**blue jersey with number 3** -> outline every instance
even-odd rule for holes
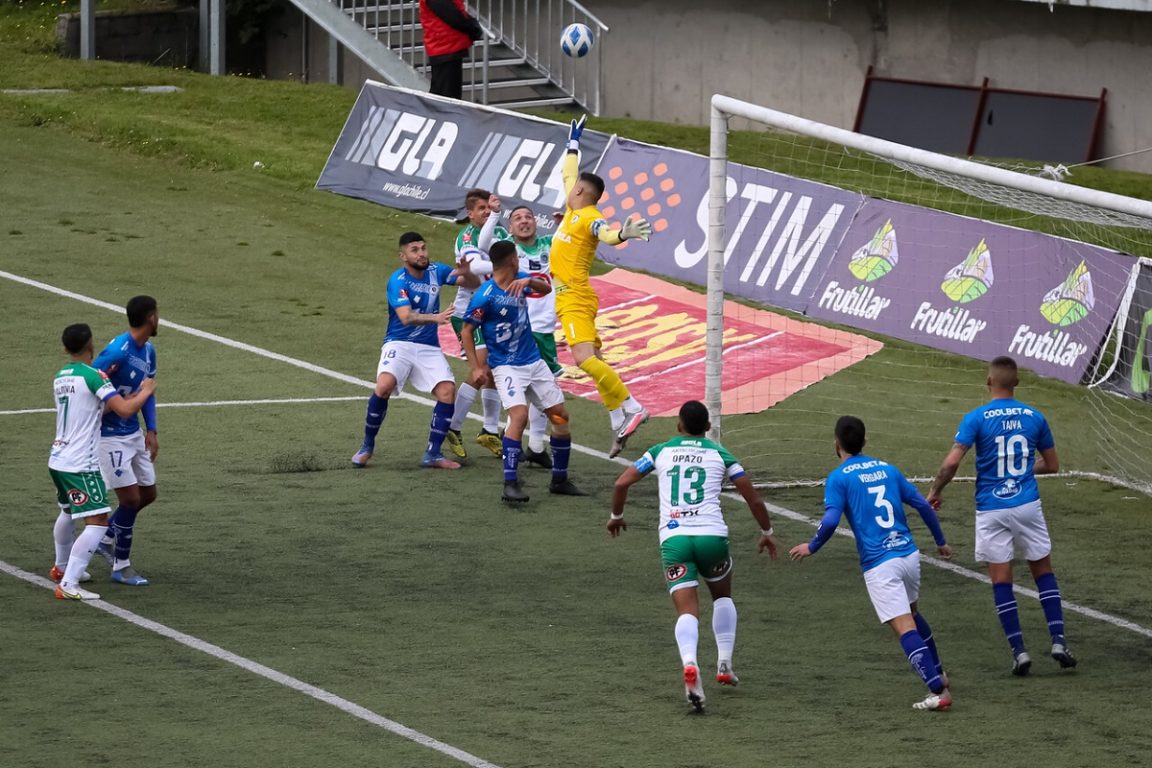
[[[887,560],[917,552],[903,508],[905,502],[923,509],[927,504],[898,468],[886,462],[863,455],[858,455],[847,459],[828,475],[825,488],[825,516],[822,526],[844,514],[854,533],[862,569],[866,571]]]
[[[488,280],[473,296],[464,318],[465,322],[481,328],[488,353],[489,366],[494,367],[503,365],[516,366],[526,366],[540,360],[540,354],[531,330],[526,295],[513,295],[498,286],[495,280]],[[526,272],[518,272],[517,279],[531,277]]]
[[[145,378],[155,378],[157,370],[157,361],[155,349],[150,341],[137,345],[130,332],[124,332],[112,340],[93,361],[93,367],[104,372],[121,396],[127,397],[138,391]],[[137,415],[122,417],[109,409],[102,418],[101,436],[124,436],[133,434],[140,429]]]
[[[1046,419],[1040,411],[1012,398],[995,399],[963,416],[955,438],[956,443],[975,448],[976,478],[976,508],[978,512],[1010,508],[1038,500],[1040,492],[1033,472],[1036,452],[1054,448],[1054,439]]]

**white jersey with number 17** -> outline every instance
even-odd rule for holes
[[[660,485],[660,542],[677,535],[703,535],[728,536],[728,529],[722,514],[720,499],[724,479],[734,480],[745,474],[743,467],[723,446],[707,438],[680,436],[649,449],[633,466],[644,475],[656,470]]]

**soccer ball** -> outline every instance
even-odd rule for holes
[[[561,38],[561,49],[567,55],[574,58],[581,58],[587,55],[593,47],[594,41],[592,32],[588,26],[580,23],[572,23],[563,30]]]

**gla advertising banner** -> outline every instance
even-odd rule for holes
[[[869,198],[860,211],[810,304],[809,315],[980,359],[1006,354],[1036,373],[1079,384],[1107,334],[1124,293],[1132,265],[1132,257],[1079,242],[913,206]]]
[[[1152,403],[1152,260],[1142,259],[1136,275],[1131,298],[1126,311],[1119,318],[1121,338],[1114,366],[1101,387],[1111,392]]]
[[[727,183],[728,209],[725,289],[730,293],[777,307],[804,311],[864,199],[862,195],[752,167],[730,164]],[[630,241],[618,248],[602,248],[599,255],[610,263],[651,272],[700,285],[706,285],[709,172],[709,160],[700,155],[619,139],[606,152],[597,172],[605,179],[606,191],[599,208],[608,220],[622,220],[635,213],[650,220],[654,231],[650,242]]]
[[[565,207],[561,165],[566,149],[567,125],[393,88],[369,80],[363,87],[317,183],[317,188],[413,212],[455,217],[462,210],[465,191],[473,187],[487,188],[502,198],[505,211],[523,203],[535,209],[541,229],[550,230],[556,226],[550,213]],[[609,135],[588,130],[582,138],[582,168],[593,169],[609,143]]]

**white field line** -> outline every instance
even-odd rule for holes
[[[282,362],[341,381],[366,387],[374,387],[373,382],[355,377],[252,345],[165,320],[163,326]],[[1,277],[55,294],[118,312],[123,310],[118,306],[0,270]],[[1064,606],[1067,610],[1152,638],[1152,630],[1127,620],[1064,600]],[[936,558],[922,556],[922,561],[972,580],[988,583],[988,577],[977,572]],[[774,504],[766,503],[767,508],[775,515],[816,527],[820,523],[813,518]],[[630,461],[619,457],[612,459],[603,451],[573,443],[572,450],[624,466],[631,465]],[[431,399],[403,393],[402,397],[430,406],[434,404]],[[1039,596],[1034,590],[1016,587],[1016,592],[1038,600]],[[741,496],[728,492],[727,497],[742,501]],[[469,418],[482,422],[480,415],[469,413]],[[838,529],[839,534],[852,537],[851,531]]]
[[[105,612],[146,630],[175,641],[187,647],[211,656],[332,706],[352,716],[423,746],[434,750],[475,768],[499,768],[499,766],[389,719],[337,695],[195,637],[156,622],[102,600],[84,601],[88,606]],[[0,560],[0,570],[28,583],[51,590],[55,588],[55,583]]]
[[[281,404],[297,404],[360,401],[364,400],[362,396],[295,398],[209,401],[199,402],[161,402],[156,405],[161,408],[181,408]],[[55,413],[55,408],[35,408],[16,410],[0,410],[0,416],[7,416],[33,414]]]

